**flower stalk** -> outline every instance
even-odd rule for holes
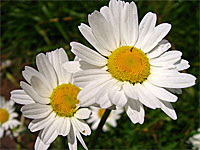
[[[112,110],[107,109],[106,110],[101,119],[96,131],[94,135],[93,139],[91,143],[91,149],[94,149],[97,141],[100,133],[102,130],[103,126],[105,123],[111,111]]]

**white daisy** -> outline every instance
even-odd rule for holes
[[[20,84],[23,90],[15,90],[11,92],[11,99],[20,104],[24,105],[21,110],[24,116],[31,119],[35,119],[28,126],[31,132],[35,132],[40,130],[39,135],[36,140],[35,149],[42,150],[48,148],[51,143],[55,140],[58,135],[67,136],[69,148],[72,149],[77,149],[77,143],[76,136],[86,150],[87,148],[82,138],[80,133],[87,136],[91,134],[90,127],[81,119],[87,119],[92,111],[86,108],[80,108],[75,104],[78,104],[77,95],[80,90],[81,89],[73,84],[73,79],[72,74],[67,72],[62,68],[62,64],[68,60],[67,55],[63,49],[58,49],[48,53],[46,55],[42,53],[37,55],[36,60],[36,64],[39,71],[36,70],[30,67],[26,66],[24,71],[22,72],[23,76],[28,83],[21,81]]]
[[[200,127],[198,130],[198,133],[189,138],[189,140],[187,142],[192,144],[193,145],[192,149],[195,150],[200,150]]]
[[[76,86],[85,87],[78,95],[78,98],[83,106],[89,106],[95,103],[99,104],[101,108],[107,108],[113,105],[121,107],[125,107],[127,114],[133,123],[143,123],[145,114],[143,105],[153,109],[160,108],[169,116],[173,119],[177,119],[176,114],[170,102],[176,102],[178,97],[172,93],[181,94],[181,88],[186,88],[194,85],[196,78],[190,74],[178,72],[189,68],[188,61],[181,59],[182,52],[176,50],[170,51],[166,51],[172,46],[168,41],[163,39],[171,29],[171,24],[165,23],[156,26],[156,14],[150,12],[145,15],[138,26],[138,16],[136,6],[134,2],[129,3],[115,0],[110,0],[109,7],[105,6],[100,9],[100,11],[95,11],[88,16],[89,26],[85,24],[80,24],[79,29],[80,31],[87,40],[95,49],[95,51],[79,43],[75,42],[71,42],[72,51],[80,60],[80,62],[71,63],[66,63],[67,69],[68,71],[75,72],[74,80]]]
[[[7,130],[12,129],[21,124],[20,123],[19,121],[14,118],[18,116],[18,115],[15,111],[14,113],[15,108],[14,107],[14,102],[11,100],[7,101],[6,102],[4,98],[0,96],[0,138],[2,138],[4,134],[4,131],[9,131]]]
[[[91,128],[94,130],[96,130],[104,113],[106,109],[103,109],[96,107],[91,106],[90,109],[92,110],[92,114],[90,118],[86,121],[89,123],[93,123],[92,124]],[[123,113],[123,109],[122,108],[118,108],[117,106],[116,110],[111,111],[111,113],[110,113],[108,118],[107,118],[106,122],[103,127],[104,128],[102,128],[104,132],[109,130],[108,125],[108,124],[113,127],[116,127],[117,126],[117,122],[116,122],[119,118],[120,120],[121,113]]]

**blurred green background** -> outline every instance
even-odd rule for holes
[[[25,66],[28,65],[35,67],[35,58],[38,53],[53,50],[62,47],[67,51],[70,61],[75,57],[70,51],[69,41],[77,41],[91,47],[83,37],[78,30],[78,25],[83,22],[88,24],[87,15],[91,13],[95,10],[99,10],[103,5],[108,5],[108,1],[19,1],[2,1],[0,5],[1,13],[1,50],[0,54],[1,62],[1,79],[0,94],[8,100],[10,91],[19,87],[19,81],[23,79],[21,73]],[[176,121],[172,120],[160,110],[152,110],[145,108],[146,114],[145,122],[141,125],[137,124],[132,124],[126,114],[124,113],[118,123],[117,128],[112,128],[108,133],[101,133],[96,146],[97,149],[190,149],[191,145],[186,143],[189,137],[196,133],[196,131],[199,126],[199,116],[200,112],[199,101],[199,79],[197,79],[197,85],[183,90],[183,94],[179,96],[179,100],[173,104],[178,116]],[[172,29],[166,38],[172,43],[172,49],[176,49],[183,52],[183,58],[189,61],[191,66],[186,72],[193,74],[198,78],[200,64],[199,59],[200,39],[200,24],[200,5],[199,1],[185,1],[181,0],[177,1],[167,0],[169,1],[136,1],[140,21],[145,14],[150,11],[155,12],[158,18],[158,23],[167,22],[172,24]],[[19,138],[23,145],[28,149],[32,149],[37,133],[32,133],[27,129]],[[4,137],[1,141],[0,148],[5,149],[16,149],[16,143],[8,137]],[[63,144],[67,140],[60,137],[50,145],[52,149],[64,149]],[[84,138],[85,141],[89,148],[93,135]],[[17,105],[17,111],[21,114],[20,109],[21,105]],[[23,124],[28,125],[29,121],[27,118]],[[83,149],[79,142],[79,149]],[[5,66],[7,60],[11,61]],[[21,147],[17,145],[18,150]]]

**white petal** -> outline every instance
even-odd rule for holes
[[[49,88],[50,85],[46,78],[39,72],[33,68],[28,66],[25,66],[25,70],[21,72],[23,73],[22,74],[26,81],[30,84],[31,82],[30,81],[32,76],[35,76],[39,78],[47,85],[48,85]]]
[[[130,46],[134,46],[138,38],[138,31],[139,33],[138,25],[138,21],[137,8],[134,2],[129,3],[127,2],[124,7],[122,11],[121,25],[121,29],[123,33],[122,36],[123,34],[122,40],[124,40],[123,44],[124,43],[125,43]]]
[[[111,54],[110,51],[109,51],[102,46],[99,42],[94,36],[90,27],[85,24],[81,23],[82,24],[78,27],[80,31],[87,41],[100,53],[105,56],[109,56]]]
[[[157,75],[150,75],[148,78],[149,81],[153,84],[160,87],[173,88],[186,88],[194,85],[195,83],[196,78],[193,76],[189,74],[183,73],[178,73],[176,74]]]
[[[119,81],[115,79],[112,79],[108,81],[98,92],[95,97],[96,99],[98,104],[102,103],[101,102],[101,100],[100,100],[103,96],[108,94],[109,90],[118,82],[119,82]],[[101,103],[98,103],[99,102]]]
[[[113,19],[113,25],[114,31],[113,29],[116,38],[117,44],[121,44],[119,45],[123,44],[121,42],[121,34],[120,30],[122,30],[121,24],[122,16],[122,11],[124,7],[125,3],[126,2],[122,1],[111,0],[109,4],[109,8],[110,8],[114,18]]]
[[[176,70],[174,69],[176,68],[171,69],[173,68],[169,69],[162,67],[152,67],[154,66],[150,67],[154,69],[151,69],[151,74],[148,76],[152,75],[167,76],[173,75],[175,76],[180,73]]]
[[[107,94],[103,96],[99,98],[99,99],[96,103],[100,105],[100,108],[107,109],[113,105],[111,102],[111,101],[108,96],[108,94]]]
[[[69,134],[71,123],[69,118],[67,117],[65,117],[63,121],[63,123],[59,131],[59,133],[63,136],[65,136]]]
[[[71,42],[70,44],[72,48],[72,50],[71,51],[79,58],[93,65],[100,66],[105,66],[107,63],[107,59],[102,56],[98,53],[91,49],[79,43],[75,42]]]
[[[170,117],[174,120],[178,119],[177,118],[176,112],[175,111],[172,106],[169,102],[161,101],[161,105],[162,103],[161,108],[169,117]]]
[[[86,135],[86,136],[91,134],[91,132],[90,128],[87,123],[86,124],[84,120],[80,120],[75,118],[71,118],[71,119],[73,126],[74,127],[80,132],[84,135]]]
[[[123,90],[118,90],[118,88],[115,84],[115,86],[113,86],[111,90],[110,90],[108,95],[112,103],[119,107],[123,107],[127,102],[127,99],[125,95]]]
[[[21,124],[18,120],[15,119],[7,121],[9,129],[10,128],[11,129],[16,127]]]
[[[93,111],[91,117],[87,120],[87,124],[88,122],[89,124],[93,122],[98,118],[95,116],[96,114],[95,115]]]
[[[175,66],[176,64],[176,69],[179,71],[185,70],[189,68],[190,66],[188,61],[183,59],[181,59],[180,62],[176,63]]]
[[[107,125],[105,124],[104,124],[103,128],[102,128],[104,132],[105,132],[109,131],[109,129]]]
[[[44,144],[42,140],[40,139],[41,133],[43,131],[41,131],[38,136],[35,143],[34,148],[36,150],[47,150],[50,145],[51,144]]]
[[[56,130],[55,131],[57,122],[55,120],[52,124],[42,130],[41,136],[41,140],[46,144],[50,144],[57,138],[58,134]]]
[[[108,28],[110,27],[110,24],[109,24],[101,13],[97,11],[95,11],[90,15],[88,17],[88,21],[89,23],[93,33],[96,39],[98,39],[98,40],[104,48],[110,51],[111,51],[117,48],[117,44],[115,38],[112,28]]]
[[[63,134],[62,131],[62,127],[64,124],[65,117],[56,116],[55,119],[56,123],[56,127],[55,130],[57,131],[58,135],[62,135]]]
[[[120,34],[121,18],[121,12],[123,8],[123,4],[124,5],[122,1],[118,1],[112,0],[109,3],[109,7],[105,6],[100,9],[101,14],[103,14],[103,15],[107,21],[110,25],[110,28],[112,28],[114,32],[114,34],[116,41],[117,47],[120,47],[120,38],[121,40]]]
[[[154,58],[159,56],[169,49],[171,46],[171,45],[168,41],[164,39],[165,40],[160,41],[156,47],[146,55],[148,56],[146,57],[150,58]]]
[[[136,47],[140,49],[145,41],[145,38],[149,36],[153,31],[154,27],[155,29],[156,19],[156,14],[150,12],[145,15],[140,23],[139,28],[139,36],[137,42],[135,46]]]
[[[151,33],[151,35],[146,38],[145,41],[141,47],[142,50],[146,53],[153,49],[163,38],[167,35],[171,28],[171,25],[167,23],[163,23],[161,24],[160,24],[154,28],[153,33]]]
[[[125,106],[126,112],[131,121],[135,124],[136,123],[138,123],[143,124],[144,120],[145,113],[142,103],[141,103],[138,101],[137,100],[129,99],[126,105]]]
[[[14,113],[16,112],[12,113],[14,112],[10,113],[10,118],[13,118],[18,117],[18,113]]]
[[[51,64],[52,64],[54,69],[55,69],[56,74],[58,78],[59,85],[63,83],[66,83],[71,81],[71,74],[67,73],[62,66],[63,63],[68,62],[68,57],[64,49],[63,48],[59,48],[61,49],[58,49],[54,51],[47,53],[47,55],[49,59],[50,61],[51,59]]]
[[[65,62],[63,65],[64,69],[69,72],[71,73],[75,73],[76,72],[81,71],[80,66],[80,65],[79,61],[67,61],[69,62]]]
[[[81,61],[70,61],[63,64],[64,69],[68,72],[73,73],[75,73],[82,70],[94,69],[98,69],[107,70],[107,66],[101,66],[103,67],[99,66],[96,66],[88,63],[84,61],[80,60]]]
[[[104,70],[96,69],[91,69],[87,70],[83,70],[75,73],[74,76],[74,84],[79,87],[83,87],[87,85],[89,82],[94,81],[98,79],[100,79],[112,76],[110,74],[110,73]]]
[[[181,59],[182,53],[180,51],[176,51],[175,50],[167,52],[166,52],[159,57],[154,59],[150,59],[150,64],[154,66],[159,66],[172,65],[179,61]]]
[[[49,85],[47,85],[39,78],[35,76],[32,76],[31,81],[32,88],[37,92],[40,96],[48,98],[51,96],[53,89],[51,89],[47,86]]]
[[[35,132],[40,130],[50,125],[55,119],[55,113],[53,112],[54,113],[50,113],[49,116],[48,116],[45,118],[40,119],[36,119],[30,122],[29,126],[27,127],[29,128],[31,132]]]
[[[148,89],[146,90],[150,90],[152,93],[153,94],[158,98],[165,101],[172,102],[176,102],[178,98],[177,96],[172,94],[163,88],[158,87],[151,84],[150,82],[146,81],[142,83],[144,84],[143,85]]]
[[[107,70],[107,66],[97,66],[90,64],[85,61],[80,60],[79,62],[80,64],[80,68],[81,70],[92,69],[98,69]]]
[[[81,108],[80,110],[79,108],[75,114],[75,117],[79,119],[88,119],[91,113],[91,112],[92,111],[87,108]]]
[[[128,82],[124,84],[123,87],[124,92],[126,96],[133,99],[138,100],[138,94],[134,85],[133,87],[133,84],[131,84]]]
[[[30,96],[26,94],[24,90],[13,90],[11,93],[11,99],[17,103],[20,104],[24,105],[28,104],[35,103],[35,102]]]
[[[39,119],[47,117],[52,111],[52,110],[51,106],[39,104],[40,103],[33,103],[35,104],[30,104],[23,106],[21,110],[24,116],[28,118],[35,119]]]
[[[178,94],[182,94],[182,89],[178,88],[166,88],[167,90],[173,93]]]
[[[158,108],[160,108],[160,101],[149,91],[143,86],[145,85],[142,85],[139,83],[135,85],[137,91],[139,96],[139,101],[146,106],[153,109]]]
[[[50,100],[49,98],[45,98],[38,95],[34,89],[29,85],[26,83],[22,81],[21,80],[20,85],[27,94],[36,102],[43,104],[47,104],[51,101]]]
[[[57,87],[58,82],[57,81],[57,77],[55,71],[53,67],[50,63],[46,56],[45,55],[41,53],[42,54],[38,54],[36,57],[36,62],[39,72],[42,73],[51,85],[53,89]]]
[[[4,130],[1,126],[0,128],[0,138],[2,138],[4,134]]]
[[[91,127],[93,129],[91,130],[96,130],[100,122],[100,118],[99,120],[97,120],[93,123]]]
[[[80,91],[77,97],[78,100],[80,100],[80,104],[83,108],[84,107],[91,105],[95,103],[95,99],[94,98],[96,94],[106,83],[107,82],[113,78],[109,76],[110,77],[106,77],[90,83]]]
[[[67,137],[68,141],[68,145],[70,150],[77,150],[77,144],[76,135],[74,129],[72,128],[74,128],[71,124],[70,131]]]
[[[77,137],[80,142],[85,149],[88,150],[88,149],[83,139],[82,138],[81,133],[80,135],[79,131],[77,131],[76,134]]]
[[[114,127],[118,126],[117,125],[116,119],[114,115],[113,118],[107,118],[109,119],[105,122],[107,123],[111,126]]]
[[[100,12],[104,17],[110,26],[110,29],[112,29],[114,35],[116,40],[116,46],[119,47],[120,41],[119,33],[121,32],[119,32],[120,26],[119,21],[118,21],[120,16],[119,16],[116,18],[113,16],[117,13],[113,13],[111,8],[109,8],[106,6],[105,6],[101,8],[100,11]],[[118,12],[122,10],[119,10],[117,11],[116,12],[120,13]],[[117,9],[117,7],[114,8]]]

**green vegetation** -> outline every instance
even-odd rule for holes
[[[1,94],[8,99],[10,91],[15,88],[19,88],[18,82],[23,79],[21,73],[25,65],[29,65],[35,67],[35,58],[38,53],[53,50],[62,47],[66,50],[71,61],[75,57],[70,51],[69,41],[78,41],[90,47],[91,47],[79,32],[78,27],[82,22],[88,24],[87,15],[91,13],[95,10],[99,10],[103,6],[109,3],[106,1],[32,1],[4,1],[0,3],[1,15],[1,62],[11,59],[11,66],[1,69]],[[199,101],[199,79],[197,79],[197,84],[190,88],[183,90],[183,94],[179,96],[179,100],[173,104],[178,116],[176,121],[172,120],[159,109],[153,110],[146,108],[146,118],[144,124],[132,124],[125,112],[118,122],[117,128],[112,128],[108,133],[101,133],[96,145],[96,149],[190,149],[191,145],[186,143],[189,137],[193,135],[199,126],[199,116],[200,112]],[[139,21],[149,11],[155,12],[158,17],[158,23],[167,22],[172,24],[172,29],[166,38],[172,43],[172,49],[176,49],[183,52],[183,58],[189,61],[192,67],[186,71],[198,77],[200,64],[199,60],[200,36],[199,30],[200,14],[198,1],[170,1],[135,1],[138,7]],[[21,141],[27,148],[32,149],[33,143],[37,134],[34,134],[27,130],[25,133],[26,143]],[[66,138],[58,137],[51,146],[52,149],[63,149],[65,144],[67,148]],[[89,148],[92,136],[87,137],[83,137]],[[21,105],[17,105],[17,111],[21,114],[20,109]],[[29,121],[24,121],[27,126]],[[83,149],[80,144],[78,148]],[[24,135],[21,135],[23,140]]]

